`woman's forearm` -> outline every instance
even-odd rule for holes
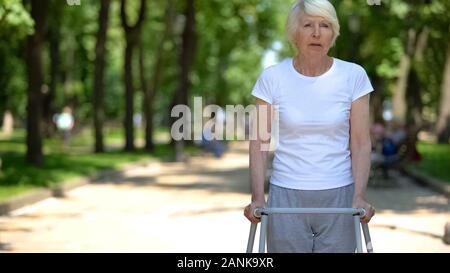
[[[264,190],[265,177],[267,168],[267,162],[268,152],[260,148],[262,142],[258,140],[251,140],[249,150],[250,148],[250,153],[249,157],[250,163],[250,178],[252,197],[252,201],[265,201]]]
[[[354,199],[359,198],[365,198],[366,190],[370,171],[371,161],[370,162],[371,145],[370,141],[363,144],[353,144],[351,148],[352,166],[352,170],[355,186]]]

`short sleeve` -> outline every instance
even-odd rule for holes
[[[352,102],[356,101],[359,98],[373,91],[374,91],[373,87],[367,74],[363,67],[357,65],[354,70],[354,76],[353,74],[354,84],[352,99]]]
[[[274,84],[269,70],[265,69],[261,74],[257,80],[255,84],[251,93],[254,96],[265,101],[270,104],[274,104],[274,92],[273,88]]]

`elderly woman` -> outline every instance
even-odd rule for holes
[[[264,70],[255,84],[252,95],[256,97],[256,103],[258,108],[269,107],[268,116],[258,115],[258,124],[265,119],[271,127],[271,117],[276,109],[279,114],[279,139],[273,162],[273,172],[271,176],[267,207],[354,207],[363,208],[368,212],[361,219],[362,224],[369,222],[376,210],[367,202],[365,196],[370,167],[371,143],[369,129],[369,94],[373,89],[365,71],[361,66],[328,56],[328,51],[334,44],[339,34],[339,24],[334,7],[326,0],[299,0],[294,5],[289,14],[286,26],[288,38],[298,51],[296,56]],[[267,252],[354,252],[356,246],[353,223],[351,215],[313,215],[301,216],[293,214],[275,214],[269,216],[267,235]],[[251,204],[244,209],[244,215],[254,224],[260,220],[254,217],[253,210],[258,207],[265,207],[264,184],[268,151],[260,148],[269,141],[258,139],[250,141]]]

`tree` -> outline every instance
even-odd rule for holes
[[[441,99],[440,110],[436,126],[436,131],[439,143],[443,143],[448,144],[450,137],[450,43],[447,52],[447,59],[446,63],[443,77],[442,86]]]
[[[27,40],[26,60],[27,66],[28,88],[27,119],[27,151],[26,158],[27,162],[37,166],[43,166],[42,139],[41,135],[42,109],[42,98],[41,89],[43,84],[42,59],[42,48],[44,44],[45,26],[49,4],[48,0],[31,0],[31,15],[35,22],[35,30],[34,34],[29,36]]]
[[[0,43],[0,117],[2,117],[4,112],[8,110],[15,116],[23,116],[25,112],[26,98],[26,78],[22,75],[25,75],[24,53],[24,39],[33,33],[33,20],[26,9],[20,1],[10,0],[0,0],[0,39],[3,43]]]
[[[134,104],[133,68],[133,56],[134,50],[140,41],[141,27],[145,17],[147,0],[141,0],[141,4],[137,21],[136,21],[135,25],[130,25],[127,20],[126,9],[127,0],[121,0],[121,4],[120,13],[122,25],[125,33],[126,42],[124,71],[125,91],[125,119],[124,123],[125,131],[125,151],[131,151],[135,149],[134,142],[134,128],[133,124]]]
[[[153,151],[154,147],[153,138],[153,133],[154,127],[153,123],[154,105],[154,100],[158,90],[160,87],[162,79],[163,68],[167,58],[166,57],[167,52],[164,49],[164,45],[172,34],[174,17],[174,9],[173,0],[167,1],[164,17],[164,27],[159,39],[156,50],[153,55],[154,56],[153,69],[152,68],[153,76],[149,79],[146,78],[145,73],[146,69],[144,64],[146,57],[144,50],[144,43],[140,42],[139,53],[139,63],[140,79],[144,95],[143,104],[143,109],[145,120],[145,150],[149,151]]]
[[[49,85],[46,92],[43,95],[43,114],[44,134],[47,138],[54,134],[54,129],[53,116],[56,112],[55,105],[55,99],[57,91],[57,87],[60,74],[60,52],[61,30],[64,2],[53,0],[49,8],[49,14],[47,32],[46,30],[49,46],[50,67],[49,71],[50,73]]]
[[[413,64],[417,60],[416,58],[423,55],[423,51],[426,46],[428,31],[426,27],[421,30],[419,35],[417,35],[417,30],[412,27],[408,31],[408,36],[405,48],[405,53],[402,57],[399,67],[399,73],[398,77],[395,91],[393,97],[393,105],[396,105],[393,109],[393,113],[394,119],[404,122],[408,120],[407,113],[407,109],[408,107],[406,99],[407,92],[408,88],[408,84],[413,82],[420,85],[420,81],[416,78],[411,82],[409,82],[409,75],[416,72],[411,72],[411,69],[414,69]],[[421,91],[416,89],[409,89],[414,90]]]
[[[450,8],[450,1],[445,1],[440,5],[440,9],[436,9],[442,14],[439,16],[435,15],[434,18],[439,19],[436,23],[441,23],[437,26],[438,30],[436,34],[437,38],[435,40],[440,44],[432,51],[440,55],[436,60],[445,60],[445,63],[442,63],[443,66],[439,65],[434,65],[434,67],[442,68],[441,82],[439,100],[437,120],[435,128],[437,139],[439,143],[448,144],[450,140],[450,42],[449,44],[450,16],[448,12]],[[446,52],[442,49],[446,47],[447,48]],[[444,57],[444,52],[446,53],[446,57]],[[438,74],[437,72],[432,74]]]
[[[94,130],[95,132],[95,147],[94,149],[96,153],[100,153],[104,151],[103,135],[104,111],[104,79],[105,57],[105,48],[108,25],[109,10],[110,4],[110,0],[101,0],[98,21],[98,25],[97,38],[95,50],[96,55],[94,64],[95,68],[94,76],[93,95]]]
[[[180,71],[179,78],[178,87],[174,97],[175,105],[181,104],[188,105],[189,91],[190,85],[189,74],[195,55],[197,40],[195,13],[195,0],[186,0],[186,5],[184,11],[184,16],[185,20],[184,29],[182,35],[182,46],[179,58],[179,67]],[[184,150],[184,143],[183,139],[178,141],[175,141],[176,161],[182,161]],[[183,119],[188,118],[183,115]]]

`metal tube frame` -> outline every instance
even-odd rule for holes
[[[367,212],[361,208],[257,208],[253,213],[256,217],[261,218],[259,245],[259,253],[265,253],[265,246],[268,216],[271,214],[352,214],[355,228],[355,237],[357,245],[357,253],[363,253],[360,224],[362,228],[365,240],[367,252],[369,253],[373,253],[373,249],[368,224],[364,224],[360,223],[360,217],[364,216]],[[253,249],[254,241],[258,223],[251,223],[250,232],[247,247],[247,253],[252,253]]]

